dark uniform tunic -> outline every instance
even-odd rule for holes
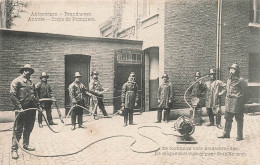
[[[76,105],[80,105],[84,107],[85,107],[85,101],[88,90],[81,82],[77,83],[78,82],[74,82],[70,84],[68,90],[69,88],[69,94],[72,106],[78,104]],[[75,107],[72,111],[71,115],[71,119],[72,125],[75,125],[76,123],[76,115],[78,115],[78,121],[80,126],[82,124],[82,120],[83,110],[81,107]]]
[[[20,109],[35,108],[39,106],[38,98],[35,86],[31,80],[29,80],[22,76],[19,76],[12,81],[10,88],[10,96],[13,103],[15,107],[13,108],[16,110]],[[36,111],[34,110],[29,110],[31,111],[22,112],[17,120],[15,128],[15,132],[18,142],[21,138],[22,133],[23,135],[23,145],[25,146],[29,145],[29,142],[30,134],[32,131],[34,126]],[[17,151],[18,147],[18,146],[15,141],[13,136],[12,143],[12,149]]]
[[[227,91],[225,104],[226,104],[225,114],[225,118],[226,120],[224,134],[228,135],[229,137],[232,126],[233,118],[235,115],[235,118],[237,122],[237,138],[243,138],[243,120],[244,114],[243,109],[244,111],[244,105],[249,98],[247,98],[247,91],[246,93],[247,87],[247,83],[243,78],[236,77],[232,78],[229,78],[227,81]]]
[[[173,102],[173,87],[171,83],[169,82],[165,82],[158,88],[158,92],[157,96],[158,100],[160,100],[158,107],[157,119],[160,123],[161,122],[162,116],[162,110],[164,109],[166,110],[164,120],[168,121],[169,119],[170,109],[172,104],[169,103],[169,101]]]
[[[226,84],[219,80],[217,80],[211,81],[213,80],[205,82],[205,83],[204,87],[206,91],[205,98],[205,104],[209,118],[211,124],[214,125],[214,115],[216,115],[216,123],[217,125],[221,124],[221,110],[220,112],[221,104],[221,95],[223,95],[226,91]],[[219,109],[219,111],[216,110]]]
[[[173,88],[171,83],[167,82],[165,83],[163,83],[158,89],[158,93],[157,97],[160,102],[158,106],[159,109],[169,109],[171,105],[170,105],[169,101],[171,100],[172,102],[173,98]]]
[[[188,92],[190,92],[193,99],[194,98],[196,97],[199,98],[199,103],[197,104],[197,108],[201,108],[203,105],[204,104],[203,101],[204,94],[203,94],[205,90],[203,87],[203,85],[201,81],[195,83],[195,81],[190,84],[196,83],[192,86],[191,86]]]
[[[90,93],[96,96],[97,98],[97,103],[100,109],[104,116],[108,116],[108,115],[105,109],[103,101],[103,95],[99,93],[101,92],[105,89],[102,88],[102,86],[99,80],[93,79],[92,79],[89,84]],[[93,99],[96,99],[92,97],[91,99],[91,103],[92,107],[97,107],[94,104],[95,104]],[[94,115],[98,114],[97,113],[97,108],[94,111]]]
[[[39,99],[46,98],[52,98],[52,90],[50,84],[47,84],[49,83],[41,81],[43,82],[41,82],[37,84],[36,85],[36,90],[38,94],[39,98]],[[52,113],[51,104],[52,106],[52,102],[51,100],[49,101],[44,101],[40,102],[41,107],[45,110],[47,115],[47,119],[49,123],[53,122],[52,116],[51,111]],[[42,114],[40,113],[38,113],[38,122],[41,123],[42,123]]]
[[[138,90],[138,86],[136,82],[128,81],[124,84],[123,83],[122,90],[121,99],[121,103],[124,103],[124,106],[125,110],[124,115],[125,123],[127,123],[128,113],[129,115],[129,122],[130,124],[133,123],[133,111],[135,104],[138,100],[139,99]]]

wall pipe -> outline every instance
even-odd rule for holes
[[[222,28],[221,30],[222,22],[222,0],[218,0],[218,6],[217,21],[217,42],[216,57],[216,61],[217,75],[217,79],[220,79],[221,76],[220,75],[221,58],[221,38]]]

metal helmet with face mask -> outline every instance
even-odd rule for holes
[[[132,82],[135,82],[135,73],[133,72],[131,72],[129,76],[128,80]]]

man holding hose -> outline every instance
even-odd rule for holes
[[[81,76],[79,72],[76,72],[74,77],[75,79],[75,81],[70,84],[68,90],[69,90],[69,94],[72,105],[72,106],[79,105],[85,107],[85,105],[86,95],[91,96],[93,95],[89,93],[87,88],[81,83],[81,79],[82,75]],[[75,130],[76,128],[76,115],[78,118],[78,127],[80,128],[84,128],[83,123],[83,108],[75,106],[71,113],[71,121],[72,125],[71,130]]]
[[[14,134],[16,136],[18,143],[21,137],[23,133],[23,148],[26,150],[30,151],[34,151],[36,149],[30,146],[29,145],[29,138],[34,126],[36,113],[36,110],[23,111],[24,109],[33,108],[39,108],[39,102],[36,90],[34,83],[30,80],[30,76],[34,73],[34,69],[28,64],[27,64],[22,68],[20,70],[21,75],[13,80],[11,83],[10,90],[10,96],[13,103],[15,107],[13,108],[16,110],[15,114],[16,116],[20,113],[19,117],[16,120],[16,124],[14,130]],[[18,148],[18,144],[17,144],[14,136],[12,138],[12,147],[11,149],[12,153],[12,157],[13,159],[17,159],[19,157],[17,152]]]

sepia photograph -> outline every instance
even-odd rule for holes
[[[0,0],[0,165],[77,165],[112,165],[116,164],[135,165],[157,164],[194,165],[260,165],[260,17],[260,0]]]

